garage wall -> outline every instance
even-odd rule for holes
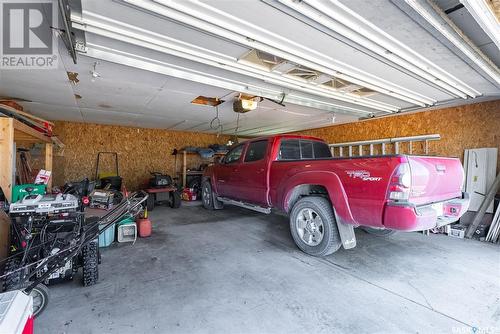
[[[78,180],[86,177],[93,178],[95,170],[97,151],[112,151],[118,153],[120,173],[124,179],[127,189],[132,190],[137,189],[149,176],[149,171],[159,171],[172,175],[174,171],[174,158],[171,154],[174,148],[180,149],[189,146],[196,146],[205,147],[212,143],[226,144],[230,137],[221,135],[218,139],[216,135],[186,132],[104,125],[66,122],[55,122],[55,133],[66,146],[63,153],[55,151],[54,164],[54,185],[61,185],[70,180]],[[188,167],[196,167],[203,161],[196,155],[190,155],[188,161]],[[103,171],[111,171],[111,159],[105,159]],[[178,154],[177,159],[179,172],[181,169],[182,155]]]
[[[384,138],[431,134],[441,134],[441,140],[430,143],[430,154],[457,157],[463,159],[464,150],[469,148],[500,147],[500,100],[487,102],[443,109],[381,118],[354,123],[343,124],[299,132],[301,134],[315,136],[323,139],[329,143],[336,143]],[[500,153],[498,159],[500,163]]]

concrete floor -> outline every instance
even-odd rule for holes
[[[179,209],[158,208],[150,214],[155,227],[152,238],[138,240],[135,244],[116,244],[102,251],[99,282],[96,286],[85,288],[80,285],[79,276],[72,282],[55,285],[51,288],[51,301],[47,309],[35,322],[35,333],[320,333],[472,333],[472,327],[500,332],[500,246],[438,235],[424,236],[417,233],[400,234],[388,240],[357,231],[358,247],[347,251],[342,249],[328,258],[313,258],[299,251],[291,240],[287,218],[275,215],[267,216],[236,208],[212,212],[196,207],[185,206]]]

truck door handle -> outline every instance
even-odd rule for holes
[[[225,181],[226,180],[218,179],[219,184],[220,183],[224,183]]]
[[[238,172],[238,169],[237,168],[233,168],[233,172]]]
[[[261,168],[257,170],[258,175],[259,174],[265,171],[265,169],[263,168]]]

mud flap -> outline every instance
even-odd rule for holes
[[[355,247],[356,245],[356,239],[354,231],[354,226],[350,224],[348,224],[342,223],[341,219],[340,219],[335,211],[334,212],[335,216],[339,233],[344,249],[350,249]]]

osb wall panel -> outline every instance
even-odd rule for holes
[[[118,153],[120,174],[123,178],[128,190],[138,189],[149,177],[149,171],[157,171],[167,173],[173,176],[175,159],[171,154],[174,148],[179,149],[188,146],[197,146],[204,147],[214,143],[225,144],[230,139],[227,135],[218,137],[215,135],[198,133],[126,127],[82,123],[62,122],[56,122],[55,129],[56,134],[66,146],[62,157],[54,156],[54,185],[61,185],[70,180],[78,180],[86,177],[93,178],[96,165],[96,156],[99,151],[109,151]],[[108,156],[102,160],[102,171],[112,171],[113,160]],[[196,167],[203,161],[195,155],[191,155],[188,160],[188,167]],[[182,162],[182,154],[177,155],[178,171],[180,171]]]
[[[490,147],[500,147],[500,100],[487,102],[443,109],[374,119],[360,122],[336,125],[322,128],[303,131],[299,134],[315,136],[323,139],[329,143],[337,143],[385,138],[410,136],[430,134],[441,134],[441,140],[430,142],[429,149],[429,154],[463,158],[464,150],[473,148]],[[416,153],[422,153],[422,146],[416,146]],[[500,166],[500,148],[498,160]]]

